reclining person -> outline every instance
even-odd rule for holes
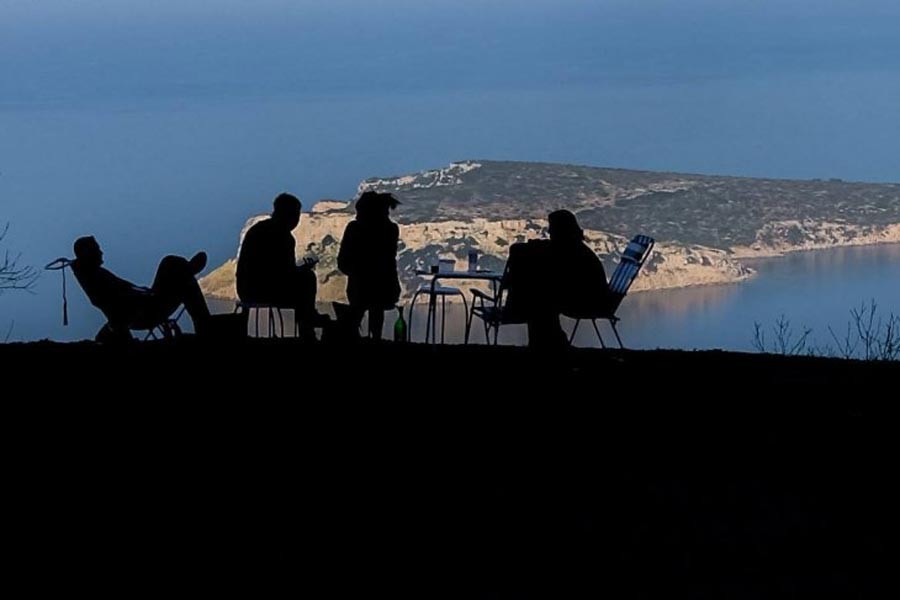
[[[103,253],[94,237],[86,236],[76,240],[74,246],[75,259],[71,265],[73,273],[92,304],[102,311],[109,321],[98,334],[98,340],[126,340],[131,338],[130,328],[147,329],[163,322],[183,303],[194,324],[195,331],[199,334],[205,333],[209,323],[210,312],[195,277],[205,267],[207,258],[205,252],[199,252],[189,260],[179,256],[170,255],[161,259],[151,288],[138,286],[115,275],[103,267]]]
[[[317,277],[313,269],[314,261],[305,261],[300,267],[296,263],[295,253],[296,243],[292,230],[299,224],[302,206],[298,198],[290,194],[283,193],[276,197],[271,218],[256,223],[247,232],[241,244],[236,271],[236,283],[238,296],[242,302],[275,306],[294,309],[296,318],[300,325],[300,336],[309,339],[315,339],[314,327],[326,325],[330,321],[329,316],[316,312]]]

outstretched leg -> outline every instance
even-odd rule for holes
[[[210,314],[204,297],[195,276],[205,265],[205,254],[200,253],[189,261],[183,257],[171,255],[164,257],[159,264],[152,287],[160,313],[164,313],[163,318],[170,316],[180,303],[184,305],[194,324],[195,331],[202,334],[208,323]]]

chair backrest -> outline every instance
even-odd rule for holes
[[[630,242],[620,257],[620,261],[609,282],[609,287],[611,298],[610,312],[614,314],[616,310],[627,293],[632,283],[639,273],[655,243],[654,239],[645,235],[636,235]]]
[[[522,282],[523,270],[525,271],[524,277],[529,277],[528,273],[531,269],[529,253],[534,251],[535,246],[531,246],[527,243],[515,243],[510,248],[510,257],[505,264],[502,276],[496,290],[494,304],[501,310],[497,315],[500,320],[500,324],[518,324],[525,323],[524,304],[528,301],[522,297],[523,291],[514,293],[514,303],[510,306],[510,282],[512,278]],[[515,265],[511,270],[511,265]]]

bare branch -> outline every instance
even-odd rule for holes
[[[758,351],[762,353],[766,353],[765,334],[761,325],[759,322],[754,322],[754,329],[755,329],[753,342],[754,348]]]
[[[8,250],[3,253],[2,259],[0,259],[0,294],[8,290],[20,290],[31,291],[39,276],[39,272],[31,266],[19,265],[20,255],[11,256]],[[0,231],[0,243],[4,239],[9,229],[8,222]]]
[[[784,355],[800,355],[806,351],[809,337],[812,333],[812,328],[804,327],[801,333],[797,336],[788,318],[783,313],[776,321],[772,328],[773,340],[770,347],[766,345],[766,337],[762,325],[754,321],[754,334],[753,345],[758,351]]]

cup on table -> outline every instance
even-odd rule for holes
[[[438,273],[438,270],[439,268],[437,264],[434,264],[430,266],[430,271],[433,275],[434,274]]]
[[[477,272],[477,251],[471,249],[468,253],[468,272]]]
[[[439,259],[438,273],[450,273],[454,271],[455,264],[455,260],[449,259]]]

